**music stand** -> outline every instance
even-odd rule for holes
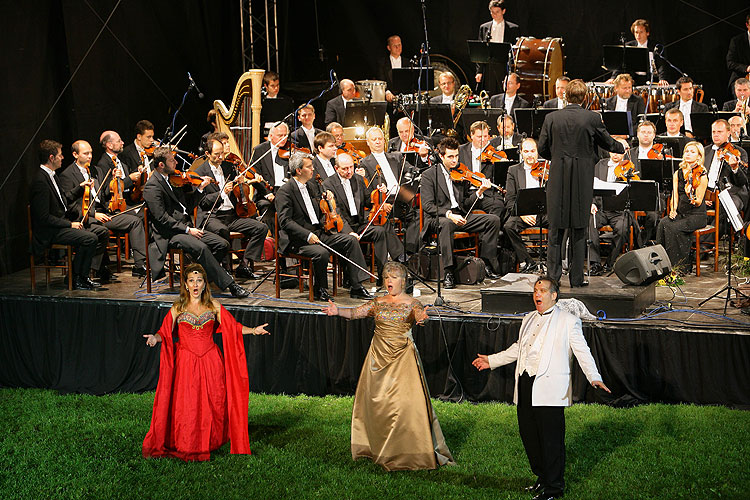
[[[739,113],[733,112],[720,112],[710,112],[690,113],[691,118],[692,132],[697,140],[706,140],[711,139],[711,125],[718,119],[723,119],[727,120],[733,116],[739,116]]]
[[[445,130],[453,128],[453,119],[451,111],[451,106],[448,104],[429,104],[425,105],[406,105],[404,107],[408,114],[415,110],[414,120],[418,127],[423,130],[428,130],[430,134],[437,129],[441,129]],[[419,113],[416,112],[419,107]]]
[[[664,135],[656,136],[654,142],[664,144],[665,147],[671,149],[673,155],[677,161],[681,160],[682,155],[684,146],[690,140],[685,137],[671,137]]]
[[[503,160],[492,163],[492,182],[500,186],[505,186],[507,181],[507,177],[508,169],[514,165],[518,162],[508,160],[508,161]]]
[[[410,94],[416,91],[420,88],[419,81],[420,73],[422,77],[422,81],[421,90],[431,90],[434,86],[434,68],[431,67],[427,68],[396,68],[392,69],[393,88],[392,91],[395,94]]]
[[[606,110],[602,112],[602,119],[605,127],[610,135],[617,135],[632,136],[632,123],[630,111],[608,111]]]
[[[639,114],[637,117],[638,123],[646,120],[650,121],[655,124],[656,128],[656,135],[666,133],[666,126],[663,113],[649,113],[647,114]]]
[[[602,209],[605,211],[621,211],[625,210],[650,212],[657,211],[659,191],[659,187],[657,182],[653,180],[630,180],[622,192],[614,196],[602,196]]]
[[[662,188],[663,192],[671,192],[673,180],[672,182],[674,169],[673,168],[670,160],[648,159],[640,159],[639,162],[640,178],[643,180],[649,180],[657,182]]]
[[[472,123],[479,121],[483,121],[488,124],[490,131],[490,135],[499,135],[500,133],[497,128],[497,119],[504,114],[504,109],[500,108],[491,108],[487,109],[477,108],[465,108],[462,113],[461,120],[464,126],[464,130],[469,130]]]
[[[495,64],[507,65],[511,48],[511,44],[506,42],[495,42],[476,40],[467,40],[468,49],[470,61],[474,63],[483,64],[490,63]]]
[[[527,137],[538,138],[540,134],[543,123],[547,115],[558,110],[554,108],[519,108],[514,111],[516,124],[516,131],[520,133],[525,133]]]
[[[384,123],[387,102],[349,101],[346,106],[343,127],[349,127],[364,126],[366,127]]]
[[[542,275],[545,273],[545,266],[543,258],[542,242],[542,227],[541,218],[547,212],[546,201],[546,190],[542,187],[537,188],[530,188],[518,190],[515,209],[517,216],[530,215],[534,215],[537,217],[536,221],[539,227],[539,262],[536,266]]]
[[[620,45],[603,45],[603,65],[607,70],[619,73],[628,73],[632,75],[649,76],[649,53],[648,48],[643,47]]]

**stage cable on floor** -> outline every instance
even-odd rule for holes
[[[450,352],[449,347],[443,325],[443,320],[439,308],[433,307],[433,309],[437,312],[439,323],[439,327],[441,335],[442,340],[443,340],[446,352],[446,356],[448,361],[448,369],[450,374],[458,387],[459,391],[459,395],[458,399],[455,403],[461,403],[465,398],[465,392],[462,385],[453,368],[452,362],[452,358]]]

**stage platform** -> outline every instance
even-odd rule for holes
[[[574,399],[618,406],[650,402],[717,404],[750,409],[750,318],[731,306],[723,317],[724,299],[714,299],[698,309],[698,303],[725,285],[727,276],[704,269],[701,277],[688,276],[680,289],[653,286],[641,287],[640,298],[623,300],[623,294],[632,295],[616,277],[592,277],[590,287],[571,290],[564,275],[560,296],[579,298],[595,315],[600,309],[607,320],[583,321],[584,334],[613,397],[603,398],[589,389],[578,367],[574,379]],[[127,264],[117,281],[97,291],[68,291],[59,273],[47,288],[42,274],[37,276],[37,293],[32,296],[28,269],[0,278],[0,311],[3,315],[0,360],[0,386],[52,388],[61,391],[99,394],[154,390],[158,376],[158,349],[147,349],[141,335],[156,331],[177,293],[163,281],[155,284],[152,294],[147,294],[139,279],[131,277]],[[320,313],[323,302],[309,303],[306,292],[282,290],[281,299],[275,299],[273,281],[269,278],[248,299],[236,299],[215,289],[214,294],[245,325],[269,323],[270,337],[245,337],[251,390],[255,392],[320,395],[327,394],[353,394],[373,331],[372,319],[349,321]],[[491,353],[505,349],[517,339],[521,316],[533,307],[529,290],[535,275],[507,275],[503,278],[441,292],[449,307],[433,309],[429,323],[414,329],[414,338],[421,355],[432,395],[447,400],[512,401],[514,365],[479,374],[470,364],[477,353]],[[437,295],[422,283],[415,282],[423,304],[433,304]],[[363,301],[349,298],[348,290],[340,289],[335,302],[343,307],[360,305]],[[271,270],[272,262],[260,263],[257,271]],[[259,281],[239,282],[251,290]],[[631,318],[637,309],[647,313]],[[604,294],[612,297],[601,306]]]

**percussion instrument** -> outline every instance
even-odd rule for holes
[[[543,102],[555,96],[555,80],[564,75],[564,60],[563,49],[564,45],[561,38],[547,38],[541,39],[530,37],[520,37],[514,46],[515,57],[513,61],[514,71],[518,74],[520,82],[520,93],[529,96],[536,94],[541,95]]]
[[[386,102],[385,96],[387,84],[385,81],[375,80],[360,80],[356,82],[357,91],[358,90],[361,97],[366,98],[366,96],[370,96],[369,100],[372,102]]]

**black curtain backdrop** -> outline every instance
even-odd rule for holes
[[[144,117],[155,124],[157,138],[163,134],[188,85],[186,71],[190,71],[206,97],[201,101],[191,93],[177,120],[177,128],[188,123],[190,132],[181,145],[194,150],[206,128],[205,115],[215,98],[228,103],[242,69],[239,27],[239,1],[186,0],[181,2],[149,2],[142,0],[31,0],[0,3],[4,28],[0,34],[3,108],[0,138],[0,276],[27,267],[28,238],[25,211],[30,173],[38,164],[35,147],[42,138],[52,138],[64,143],[65,165],[71,163],[70,144],[81,137],[92,143],[96,160],[102,151],[97,143],[102,130],[116,129],[126,142],[133,139],[133,125]],[[629,1],[625,2],[586,0],[573,3],[508,0],[506,18],[519,24],[524,36],[564,38],[567,74],[589,80],[601,75],[601,44],[615,42],[637,17],[651,21],[651,36],[665,44],[669,58],[705,88],[707,101],[713,96],[719,104],[728,98],[725,56],[730,37],[742,32],[745,15],[750,8],[745,0],[714,2],[706,0]],[[392,34],[401,34],[406,60],[416,53],[424,37],[421,2],[414,0],[367,2],[278,0],[279,47],[283,92],[291,93],[299,103],[318,94],[333,67],[341,78],[374,78],[377,59],[385,55],[385,39]],[[474,70],[468,58],[465,40],[476,38],[479,24],[490,19],[485,0],[459,1],[425,0],[431,52],[448,57],[471,78]],[[108,27],[94,40],[113,9]],[[262,9],[263,0],[253,0],[253,9]],[[324,101],[316,105],[320,123]],[[68,87],[64,86],[86,57]]]
[[[152,302],[4,297],[0,304],[0,387],[29,387],[54,389],[63,392],[98,394],[154,390],[158,379],[159,348],[146,348],[142,334],[157,331],[169,306]],[[620,327],[586,322],[584,334],[604,380],[613,393],[612,397],[592,389],[576,364],[573,381],[573,401],[597,402],[618,407],[651,402],[714,404],[750,409],[750,387],[745,380],[750,359],[750,335],[702,332],[629,325]],[[373,332],[373,319],[350,321],[317,313],[286,309],[228,308],[237,320],[249,327],[268,322],[271,336],[244,337],[251,391],[256,393],[324,395],[353,395]],[[414,328],[414,339],[421,356],[431,396],[451,400],[512,402],[515,364],[481,373],[470,364],[478,353],[495,353],[508,347],[517,339],[520,321],[508,319],[451,318],[441,321],[433,317],[425,326]],[[220,345],[222,340],[218,334],[214,340]]]

